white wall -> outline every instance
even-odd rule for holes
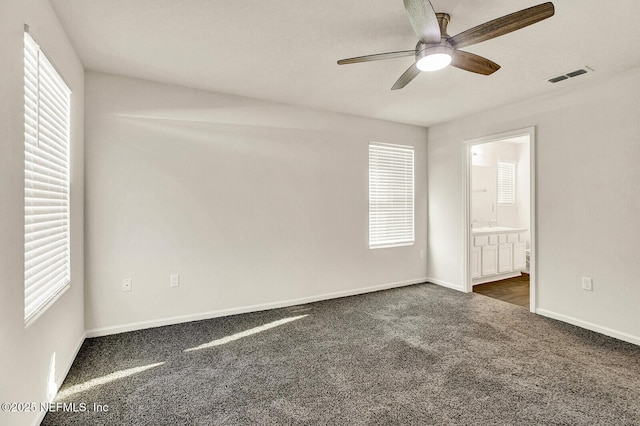
[[[640,68],[603,81],[594,81],[549,95],[429,128],[428,136],[429,243],[428,258],[429,276],[453,286],[461,286],[463,278],[464,207],[463,190],[463,141],[536,125],[537,145],[537,232],[538,312],[640,344],[640,286],[637,279],[640,274],[640,252],[638,248],[640,197],[640,142],[640,121],[637,114],[640,109]],[[594,292],[581,291],[581,276],[594,277]]]
[[[423,280],[426,275],[426,259],[420,259],[420,250],[426,250],[426,129],[332,113],[321,112],[105,74],[89,72],[86,76],[86,208],[87,254],[86,323],[90,335],[94,335],[252,309],[257,309],[330,295],[354,293],[370,287]],[[416,245],[408,247],[368,250],[368,141],[413,145],[416,153]],[[133,292],[123,294],[119,284],[125,277],[132,277]],[[169,288],[169,274],[180,273],[181,287]]]
[[[0,268],[2,272],[0,290],[0,402],[46,402],[50,361],[54,353],[56,385],[60,385],[84,336],[83,284],[83,184],[84,70],[48,2],[39,0],[3,0],[0,5],[0,113]],[[27,328],[24,327],[24,244],[23,240],[24,220],[24,135],[23,50],[24,23],[30,24],[30,32],[67,81],[72,89],[71,168],[71,287],[39,318]],[[34,424],[45,413],[8,413],[0,410],[0,425],[19,425]]]

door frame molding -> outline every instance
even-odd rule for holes
[[[471,266],[470,260],[471,239],[472,235],[471,230],[471,185],[472,147],[491,142],[497,142],[516,137],[529,136],[530,170],[530,239],[530,311],[535,313],[537,306],[537,236],[536,201],[537,197],[536,188],[536,168],[535,164],[536,156],[536,127],[528,127],[464,141],[464,180],[464,199],[465,213],[463,218],[464,222],[464,245],[464,249],[463,288],[465,292],[472,292],[473,288],[470,270]]]

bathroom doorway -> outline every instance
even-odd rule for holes
[[[528,307],[531,312],[536,310],[535,250],[535,128],[528,128],[467,141],[465,145],[465,187],[465,259],[466,263],[465,291],[478,293],[512,303]]]

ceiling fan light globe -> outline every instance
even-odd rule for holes
[[[452,62],[453,50],[451,47],[445,44],[425,46],[421,50],[419,45],[418,47],[416,57],[416,66],[419,70],[428,72],[435,71],[445,68]]]
[[[451,63],[452,59],[451,55],[447,53],[435,53],[428,55],[421,58],[416,62],[416,65],[419,70],[428,72],[435,71],[442,69],[446,67]]]

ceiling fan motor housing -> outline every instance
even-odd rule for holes
[[[443,39],[440,44],[433,44],[421,45],[416,53],[416,57],[415,66],[421,71],[436,71],[444,68],[450,64],[454,54],[454,50],[449,43],[448,43]]]
[[[442,53],[446,54],[453,55],[454,48],[452,46],[447,40],[443,38],[439,44],[427,44],[420,42],[417,43],[416,48],[416,61],[424,57],[434,54]]]

